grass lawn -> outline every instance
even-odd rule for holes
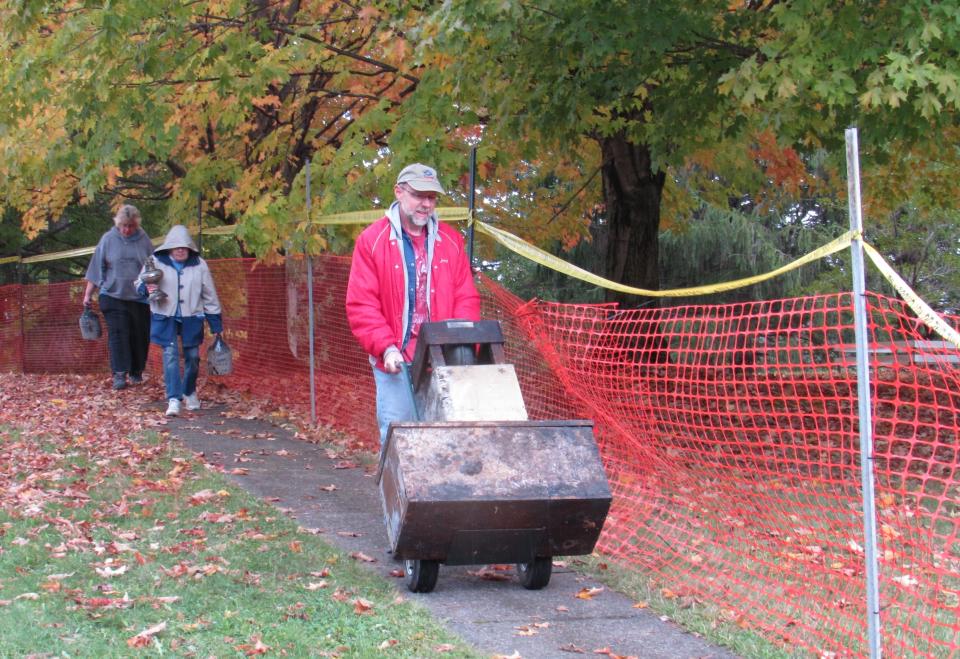
[[[59,422],[60,414],[46,418],[47,433],[8,425],[0,426],[0,492],[0,656],[116,657],[137,654],[187,656],[285,656],[308,657],[428,656],[473,657],[477,654],[436,625],[425,612],[399,596],[394,588],[273,508],[233,486],[156,431],[139,432],[132,442],[104,428],[85,432]]]

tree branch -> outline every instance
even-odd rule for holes
[[[592,181],[600,172],[602,165],[597,167],[584,183],[577,189],[559,209],[555,211],[551,217],[547,220],[546,224],[550,224],[571,205],[573,201]]]

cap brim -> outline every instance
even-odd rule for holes
[[[418,192],[424,192],[433,191],[441,194],[445,194],[445,191],[437,181],[418,181],[412,180],[410,181],[405,181],[405,183]]]

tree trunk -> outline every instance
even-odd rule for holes
[[[649,149],[644,145],[632,144],[622,133],[599,139],[603,159],[602,170],[603,191],[606,209],[606,244],[599,246],[604,249],[607,278],[630,286],[659,291],[658,239],[660,219],[660,207],[665,175],[662,171],[652,172]],[[656,305],[657,299],[612,291],[607,291],[607,300],[619,303],[622,308]]]

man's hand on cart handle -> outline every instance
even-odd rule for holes
[[[395,374],[400,372],[401,365],[403,364],[404,360],[402,353],[394,346],[390,346],[385,352],[383,358],[384,366],[384,370],[389,373]]]

